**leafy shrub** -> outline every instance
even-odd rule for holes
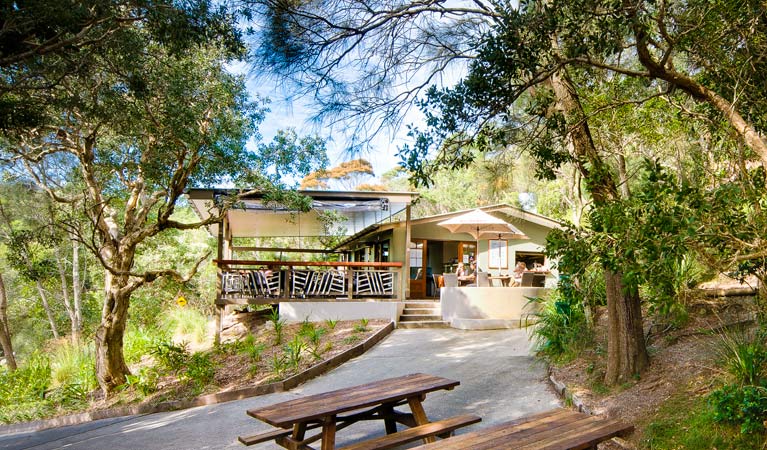
[[[534,314],[535,320],[532,331],[536,353],[544,357],[554,360],[564,360],[574,357],[583,346],[590,340],[591,332],[581,303],[569,300],[556,293],[548,299],[536,298],[530,299],[530,303],[535,303],[539,305],[539,311]]]
[[[169,340],[170,338],[169,334],[153,328],[145,327],[135,327],[129,326],[124,337],[124,356],[127,364],[131,365],[140,362],[142,357],[150,353],[155,345],[160,341]]]
[[[44,355],[39,353],[34,353],[26,362],[15,371],[11,372],[4,369],[0,370],[0,406],[13,405],[18,405],[27,402],[41,400],[44,398],[46,390],[49,388],[51,379],[51,370],[48,358]]]
[[[161,367],[170,372],[177,373],[184,367],[189,357],[189,353],[186,342],[177,345],[169,341],[164,341],[156,344],[150,353],[153,355]]]
[[[315,331],[316,325],[312,322],[309,321],[308,316],[301,324],[298,334],[301,336],[307,336],[313,332]]]
[[[50,391],[47,396],[47,401],[55,405],[65,408],[74,408],[86,405],[88,402],[88,396],[92,389],[77,382],[73,382],[71,383],[63,384]]]
[[[715,391],[709,396],[709,401],[714,410],[714,419],[719,421],[741,426],[741,433],[747,434],[764,430],[764,422],[767,417],[767,388],[760,386],[750,386],[727,385]]]
[[[253,335],[248,335],[243,341],[239,341],[240,343],[238,351],[239,353],[244,354],[248,356],[255,362],[259,361],[263,352],[265,349],[265,345],[262,343],[257,343]]]
[[[182,381],[192,383],[195,393],[201,392],[206,386],[212,382],[215,376],[215,365],[208,354],[201,352],[196,352],[188,358],[186,365],[186,370],[181,374],[180,378]]]
[[[138,392],[145,396],[149,395],[156,392],[159,375],[156,369],[148,367],[142,368],[136,373],[127,376],[127,379],[124,388],[133,387]]]
[[[325,323],[330,330],[334,330],[337,324],[338,320],[331,319],[327,319],[325,322]]]
[[[729,332],[720,334],[719,344],[716,352],[722,364],[735,379],[736,384],[759,385],[765,380],[764,376],[767,365],[767,346],[764,342],[764,338],[754,331],[742,327]]]

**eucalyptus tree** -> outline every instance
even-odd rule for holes
[[[103,4],[109,18],[82,29],[97,30],[80,44],[58,47],[51,53],[33,49],[29,55],[2,68],[7,86],[3,98],[41,106],[35,112],[35,121],[4,123],[3,155],[9,169],[22,172],[56,203],[63,218],[61,225],[87,247],[105,269],[105,292],[100,324],[96,331],[96,369],[100,387],[108,395],[125,382],[128,371],[121,348],[132,292],[162,276],[185,281],[195,273],[202,257],[185,272],[161,266],[135,271],[135,254],[148,239],[169,229],[190,229],[217,220],[215,216],[204,222],[188,223],[174,220],[175,205],[189,183],[205,185],[248,175],[250,155],[244,147],[263,115],[263,109],[249,100],[242,79],[228,73],[224,65],[243,50],[231,16],[211,10],[208,2],[202,1],[183,4]],[[27,45],[27,34],[5,37],[19,45]],[[77,11],[86,15],[105,11],[96,7]],[[114,20],[115,27],[98,30],[98,25]],[[32,11],[31,16],[44,21],[54,19]],[[73,31],[54,29],[52,38]],[[26,79],[25,73],[34,74],[34,80]],[[73,18],[72,27],[83,25]],[[84,215],[86,223],[74,219]]]
[[[377,132],[381,119],[396,125],[413,104],[413,100],[428,90],[425,106],[439,110],[427,116],[428,130],[417,134],[416,144],[403,154],[404,162],[425,181],[434,169],[467,166],[474,158],[467,148],[500,149],[520,138],[520,132],[534,131],[526,143],[539,162],[540,175],[551,176],[565,163],[577,166],[596,207],[612,205],[628,193],[620,169],[607,164],[593,138],[579,94],[590,85],[573,83],[580,71],[640,80],[646,88],[635,97],[615,99],[614,105],[639,104],[656,97],[666,97],[686,113],[701,117],[698,111],[688,111],[680,93],[706,106],[705,117],[724,121],[764,163],[767,157],[761,135],[764,50],[764,9],[760,2],[650,1],[623,2],[550,0],[541,2],[440,1],[364,1],[320,0],[295,2],[256,0],[248,2],[261,16],[261,32],[256,57],[263,66],[293,83],[299,94],[313,96],[321,119],[356,121],[356,132]],[[613,297],[622,298],[611,305],[610,314],[617,321],[610,334],[608,382],[629,378],[646,364],[637,286],[626,286],[619,270],[613,273]],[[451,85],[465,63],[470,67],[469,75],[447,91],[432,85]],[[533,95],[524,112],[514,105],[528,92]]]

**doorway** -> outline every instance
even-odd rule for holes
[[[424,298],[426,295],[426,281],[427,241],[422,239],[413,239],[410,244],[409,270],[410,298]]]

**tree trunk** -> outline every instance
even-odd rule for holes
[[[95,336],[96,350],[96,365],[97,379],[104,394],[108,396],[119,386],[126,382],[126,377],[130,372],[124,359],[123,350],[123,339],[126,325],[130,294],[124,289],[128,281],[127,276],[114,276],[107,270],[105,278],[105,300],[102,312],[102,319]]]
[[[65,308],[70,320],[70,330],[71,334],[70,337],[72,344],[76,345],[79,340],[79,335],[77,326],[77,322],[71,300],[69,293],[69,290],[65,264],[58,247],[56,247],[55,254],[56,260],[61,286],[62,298]]]
[[[649,363],[649,359],[646,348],[642,323],[642,316],[639,296],[636,288],[624,286],[622,273],[605,270],[605,279],[608,309],[608,361],[605,379],[605,384],[612,385],[629,381],[647,367]]]
[[[83,321],[82,316],[82,296],[83,288],[80,276],[79,251],[80,245],[78,241],[72,238],[72,277],[73,299],[74,303],[73,305],[74,311],[76,332],[79,340],[80,335],[82,332]]]
[[[0,272],[0,341],[6,361],[7,367],[12,371],[16,370],[17,367],[11,341],[11,333],[8,325],[7,314],[7,295],[2,275]]]
[[[645,344],[642,323],[641,301],[636,288],[624,285],[621,271],[615,272],[605,269],[606,292],[608,307],[608,366],[605,378],[606,384],[610,385],[630,379],[647,367],[649,360]],[[576,166],[587,183],[587,187],[593,198],[597,208],[610,202],[619,200],[619,194],[612,174],[595,147],[581,104],[574,86],[564,71],[552,75],[551,82],[557,101],[557,106],[570,124],[569,136],[571,148],[576,160]]]
[[[58,339],[59,335],[52,311],[51,310],[47,298],[46,294],[41,281],[37,280],[36,279],[35,284],[42,302],[43,307],[50,325],[54,338]]]

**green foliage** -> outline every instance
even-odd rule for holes
[[[354,326],[354,332],[362,333],[368,331],[368,328],[369,320],[364,318],[362,320],[361,318],[360,323],[359,323]]]
[[[252,361],[257,362],[261,360],[261,356],[265,349],[265,345],[262,343],[257,343],[254,336],[250,333],[241,343],[239,347],[239,352],[248,356],[249,356]]]
[[[642,441],[643,447],[654,450],[678,449],[695,450],[709,450],[715,448],[719,450],[762,450],[764,436],[756,433],[752,434],[741,434],[739,428],[717,421],[713,410],[709,405],[705,397],[699,397],[683,394],[671,398],[664,403],[649,424],[645,427]]]
[[[316,329],[316,325],[312,322],[309,321],[308,316],[301,324],[298,333],[301,336],[307,336],[311,333]]]
[[[343,344],[347,345],[351,345],[355,344],[361,340],[360,336],[356,334],[352,334],[352,335],[346,337],[342,340]]]
[[[272,357],[272,359],[270,362],[270,367],[272,371],[274,380],[280,380],[284,378],[289,366],[288,360],[284,354],[279,354],[275,353]]]
[[[739,385],[760,385],[767,381],[767,345],[763,331],[755,332],[754,330],[739,327],[731,331],[721,333],[716,351],[721,363]]]
[[[709,400],[714,412],[714,420],[741,426],[740,427],[741,433],[745,434],[765,431],[764,422],[767,417],[767,390],[764,386],[743,385],[727,385],[711,393]]]
[[[137,373],[131,374],[126,377],[127,380],[124,388],[133,388],[142,395],[146,396],[156,392],[159,375],[159,373],[155,368],[147,367],[142,367]]]
[[[302,360],[302,354],[305,348],[305,345],[299,336],[295,336],[294,339],[285,346],[284,350],[288,365],[294,370],[298,369],[299,366]]]
[[[0,369],[0,406],[4,407],[33,401],[42,400],[51,383],[51,369],[48,357],[40,353],[35,353],[30,357],[15,371],[11,372],[4,368]]]
[[[195,394],[199,394],[205,387],[213,381],[216,371],[216,367],[209,354],[202,352],[195,352],[186,359],[185,364],[186,367],[179,377],[181,381],[193,384]]]
[[[274,342],[275,345],[281,345],[282,343],[285,323],[285,319],[280,319],[279,315],[279,311],[277,308],[273,308],[268,316],[268,318],[272,324],[275,333]]]
[[[322,352],[320,347],[322,338],[328,331],[323,327],[317,327],[319,328],[314,328],[304,336],[307,340],[309,345],[309,350],[312,355],[315,359],[321,359]]]
[[[93,348],[89,345],[76,346],[66,342],[55,348],[50,357],[51,379],[53,386],[64,389],[64,394],[71,394],[81,392],[88,393],[97,387],[97,382],[95,376],[95,359]],[[85,398],[84,394],[81,398]]]
[[[161,320],[162,328],[168,332],[171,336],[185,340],[190,339],[194,342],[201,343],[205,341],[207,333],[208,321],[204,315],[195,309],[188,307],[175,307],[165,312]]]
[[[129,326],[125,334],[123,341],[123,346],[124,356],[127,364],[131,365],[140,362],[143,356],[150,354],[158,342],[167,341],[171,338],[167,332],[152,328],[141,326]]]
[[[16,371],[10,372],[5,367],[0,368],[0,422],[5,423],[32,420],[47,416],[55,409],[54,405],[45,399],[46,393],[50,386],[50,377],[51,371],[49,362],[47,357],[40,353],[33,353]]]
[[[337,324],[338,320],[330,319],[326,319],[325,323],[327,326],[329,330],[334,330]]]
[[[175,344],[171,341],[161,341],[154,346],[150,352],[154,357],[162,368],[173,373],[178,373],[185,365],[189,357],[188,347],[186,343]]]
[[[535,350],[538,355],[554,361],[568,360],[576,356],[579,352],[591,339],[591,331],[581,303],[571,297],[564,296],[562,288],[548,298],[531,298],[530,303],[537,304],[539,310],[534,314],[535,320],[532,333],[535,344]]]

